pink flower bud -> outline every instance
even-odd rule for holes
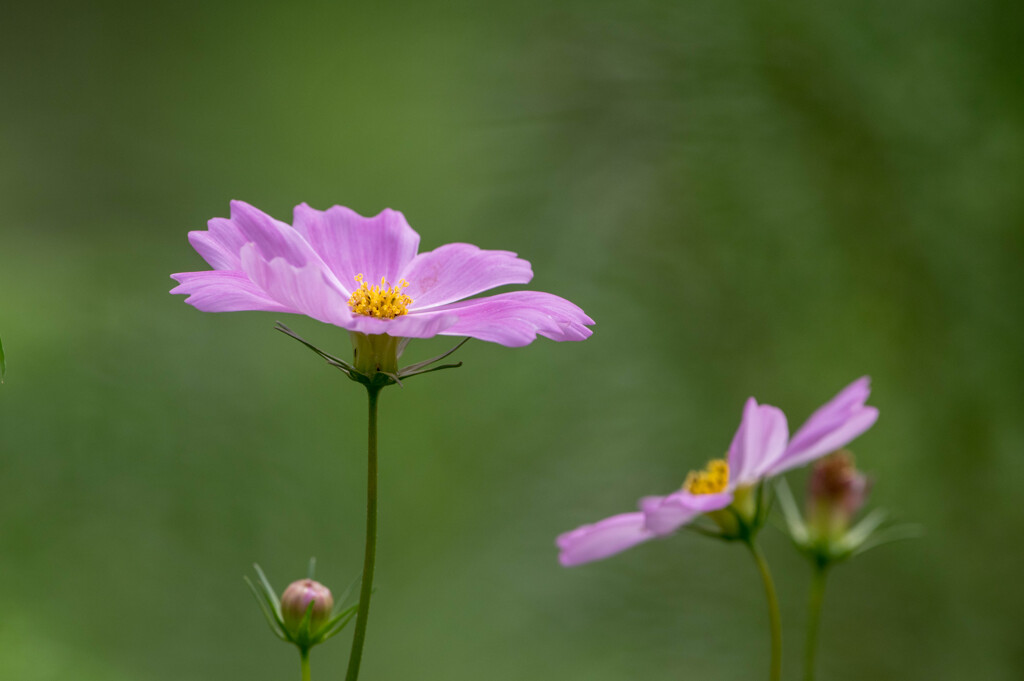
[[[858,512],[867,499],[870,483],[867,477],[856,469],[852,454],[846,450],[839,450],[819,460],[813,467],[808,484],[807,507],[806,511],[809,529],[820,539],[838,539],[846,532],[854,515]]]
[[[313,603],[309,623],[308,634],[314,634],[330,618],[334,605],[333,597],[329,589],[323,585],[311,579],[303,579],[292,583],[285,590],[281,598],[281,613],[286,627],[293,636],[298,635],[303,621],[311,602]]]

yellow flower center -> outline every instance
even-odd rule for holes
[[[683,489],[695,495],[703,495],[720,493],[726,489],[729,479],[729,465],[724,459],[712,459],[702,471],[691,471],[684,482]]]
[[[363,273],[355,275],[355,281],[360,285],[350,296],[348,303],[352,313],[384,319],[390,319],[407,314],[409,305],[414,301],[402,291],[410,285],[403,278],[396,286],[390,287],[382,276],[380,285],[370,288],[363,278]]]

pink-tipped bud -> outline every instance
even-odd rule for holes
[[[807,511],[808,526],[817,537],[823,539],[837,539],[846,533],[853,517],[865,503],[869,492],[870,483],[867,477],[856,469],[853,456],[849,451],[840,450],[821,459],[814,465],[808,482]]]
[[[315,634],[323,624],[330,619],[334,604],[332,594],[327,587],[311,579],[303,579],[292,583],[284,591],[281,598],[281,613],[286,627],[293,636],[298,634],[310,604],[313,603],[309,623],[308,634]]]

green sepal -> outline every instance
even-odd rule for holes
[[[322,350],[304,339],[294,332],[281,322],[276,322],[275,329],[298,341],[318,355],[328,363],[355,380],[354,375],[358,373],[354,366],[345,361]]]
[[[413,372],[399,374],[404,378],[412,377],[429,373],[436,371],[453,368],[459,368],[464,363],[460,362],[433,367]]]
[[[684,526],[685,529],[710,538],[719,539],[725,541],[731,541],[731,538],[726,535],[722,532],[711,528],[705,525],[698,524],[699,521],[695,521]]]
[[[362,575],[360,575],[353,579],[342,594],[336,598],[335,614],[343,608],[345,602],[353,592],[356,586],[361,583]]]
[[[358,602],[335,615],[333,618],[324,624],[320,634],[318,642],[322,642],[327,640],[341,631],[353,617],[356,613],[358,609]]]
[[[315,639],[310,633],[311,618],[313,609],[315,605],[315,601],[311,601],[308,605],[302,619],[299,624],[296,634],[292,637],[292,641],[303,651],[307,651],[320,641]]]
[[[466,337],[452,348],[444,353],[433,358],[412,364],[402,368],[398,372],[399,376],[404,377],[421,373],[427,373],[419,371],[451,355],[469,341],[471,337]],[[446,365],[436,368],[454,368],[463,364],[461,362],[451,365]]]
[[[913,539],[922,537],[924,534],[923,526],[911,524],[888,527],[874,534],[857,548],[852,551],[850,555],[855,556],[877,547],[894,542],[906,539]]]
[[[874,532],[878,529],[888,516],[887,512],[881,509],[875,509],[864,517],[860,522],[847,531],[837,543],[838,553],[843,554],[851,553],[863,545]]]
[[[249,587],[257,601],[258,605],[273,633],[284,642],[291,642],[284,629],[283,624],[279,619],[278,613],[272,613],[271,608],[266,597],[256,585],[247,576],[242,577]]]
[[[809,542],[809,533],[788,484],[784,478],[779,478],[776,484],[776,496],[790,536],[798,546],[806,546]]]
[[[279,614],[281,612],[279,599],[274,589],[259,565],[254,563],[253,566],[259,578],[264,591],[273,606],[275,612]]]

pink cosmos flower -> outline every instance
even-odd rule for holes
[[[741,517],[750,518],[753,512],[752,488],[760,481],[802,465],[842,447],[870,428],[877,419],[878,409],[864,405],[870,393],[869,378],[863,377],[849,385],[812,415],[790,440],[786,418],[782,411],[774,406],[758,404],[753,397],[746,402],[741,423],[728,450],[728,460],[712,460],[704,471],[690,472],[682,489],[667,496],[651,496],[639,500],[639,511],[617,515],[563,534],[556,539],[562,566],[573,566],[605,558],[643,542],[670,534],[702,514],[722,511],[731,505]]]
[[[214,218],[208,222],[208,230],[189,232],[189,241],[214,270],[172,274],[179,283],[170,293],[189,294],[186,302],[206,312],[257,310],[302,314],[361,334],[423,339],[437,335],[466,336],[513,347],[527,345],[539,334],[557,341],[582,340],[590,336],[593,322],[577,305],[552,294],[530,291],[517,291],[479,298],[466,298],[501,285],[527,283],[533,278],[530,263],[507,251],[483,250],[470,244],[452,243],[418,254],[419,237],[400,212],[388,209],[373,217],[364,217],[340,205],[321,212],[303,204],[296,206],[292,225],[286,224],[241,201],[231,201],[231,218]]]

